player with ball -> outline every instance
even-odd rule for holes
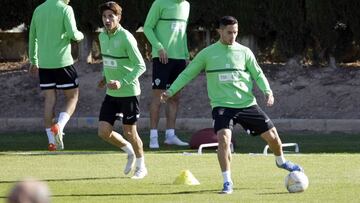
[[[231,178],[230,163],[231,159],[230,146],[233,124],[239,123],[251,135],[260,135],[268,144],[275,155],[277,167],[290,171],[304,171],[300,166],[285,159],[281,146],[282,142],[273,123],[257,104],[256,99],[252,92],[253,80],[266,96],[266,102],[267,106],[272,106],[274,102],[273,94],[267,79],[257,62],[254,55],[250,49],[240,44],[235,41],[238,34],[238,22],[233,16],[225,16],[220,19],[219,23],[218,32],[220,36],[220,40],[199,52],[189,65],[179,76],[167,91],[163,92],[160,99],[163,102],[174,95],[193,79],[202,71],[206,72],[208,94],[212,108],[212,114],[214,121],[214,129],[219,141],[218,152],[218,159],[224,181],[223,188],[221,193],[230,195],[233,191],[233,182]]]

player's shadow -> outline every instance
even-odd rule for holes
[[[102,194],[78,194],[60,195],[54,195],[51,197],[96,197],[115,196],[150,196],[169,195],[177,195],[196,194],[217,193],[218,193],[218,190],[198,190],[194,191],[188,191],[170,192],[157,192],[139,193],[120,193]]]
[[[86,178],[78,178],[60,179],[44,179],[41,181],[50,182],[66,182],[75,181],[92,180],[105,180],[124,179],[128,179],[128,177],[93,177],[89,178],[85,177]],[[3,184],[16,183],[19,181],[17,180],[10,180],[8,181],[0,181],[0,184]]]
[[[121,193],[101,194],[79,194],[59,195],[54,195],[51,197],[96,197],[115,196],[150,196],[169,195],[178,195],[197,194],[208,194],[212,193],[218,194],[220,193],[218,189],[208,189],[206,190],[200,190],[188,191],[168,192],[158,192],[138,193]],[[241,190],[246,190],[251,188],[234,188],[234,191]]]
[[[289,192],[267,192],[263,193],[257,193],[257,195],[282,195],[289,194]]]

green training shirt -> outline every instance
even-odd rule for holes
[[[121,87],[116,90],[112,90],[107,88],[106,94],[114,97],[124,97],[135,96],[140,95],[140,85],[138,79],[139,76],[145,72],[145,63],[139,50],[137,46],[137,41],[130,32],[120,26],[114,33],[109,33],[109,34],[105,31],[100,33],[99,37],[101,52],[103,60],[103,73],[108,83],[111,80],[116,80],[120,81]]]
[[[152,46],[152,57],[159,57],[158,52],[161,49],[165,49],[169,58],[176,59],[188,59],[189,57],[187,42],[186,28],[190,10],[190,6],[188,2],[184,0],[155,0],[152,5],[147,16],[144,26],[144,33]]]
[[[272,93],[268,81],[256,60],[251,50],[248,48],[235,42],[233,45],[224,45],[219,41],[199,52],[197,55],[185,70],[181,73],[168,90],[171,96],[177,92],[194,78],[203,70],[205,71],[207,80],[207,87],[208,95],[212,108],[217,107],[242,108],[248,107],[256,104],[256,99],[252,93],[253,79],[264,94],[268,94]]]
[[[65,67],[73,64],[73,59],[71,53],[71,40],[79,41],[83,39],[83,34],[77,30],[73,9],[61,0],[48,0],[37,7],[34,11],[30,27],[29,40],[29,55],[30,61],[33,65],[37,65],[41,68],[49,68],[47,69]]]

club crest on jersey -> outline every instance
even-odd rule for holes
[[[115,41],[114,42],[114,47],[117,48],[120,46],[120,42],[121,41],[117,40]]]
[[[156,86],[160,86],[159,85],[161,81],[158,77],[156,80],[155,78],[155,82],[154,80]]]

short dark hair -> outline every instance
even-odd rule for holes
[[[225,16],[221,17],[218,23],[218,28],[220,28],[224,27],[228,25],[233,25],[238,23],[237,19],[235,17],[231,16]]]
[[[105,10],[109,10],[113,11],[116,15],[121,15],[122,11],[122,9],[120,5],[113,1],[109,1],[100,5],[99,6],[99,12],[101,16],[102,14]]]

